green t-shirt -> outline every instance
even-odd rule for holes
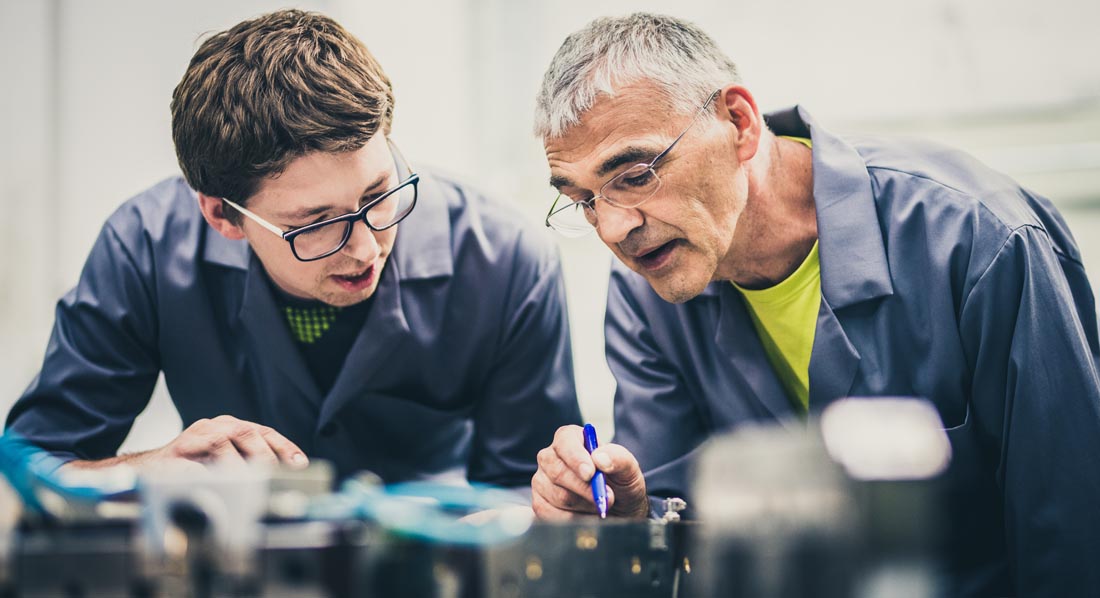
[[[769,361],[792,402],[804,412],[808,409],[809,383],[809,367],[821,298],[820,264],[817,241],[796,272],[773,287],[759,290],[746,290],[733,283],[746,300],[749,313]],[[809,140],[800,138],[790,138],[811,147]]]

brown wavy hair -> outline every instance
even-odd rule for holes
[[[200,45],[172,96],[171,109],[173,138],[180,167],[191,187],[205,194],[242,203],[255,193],[261,179],[281,173],[293,159],[312,152],[345,152],[359,149],[380,130],[388,136],[395,104],[390,81],[363,43],[330,18],[319,14],[295,10],[282,10],[245,21],[227,30],[213,34]]]

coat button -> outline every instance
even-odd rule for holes
[[[331,437],[335,435],[338,431],[338,426],[337,422],[329,422],[320,428],[320,435],[326,437]]]

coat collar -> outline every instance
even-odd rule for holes
[[[777,135],[810,137],[813,147],[813,191],[817,212],[822,289],[822,294],[834,310],[872,299],[894,294],[870,177],[863,159],[853,146],[818,126],[806,110],[797,106],[765,115],[768,126]]]

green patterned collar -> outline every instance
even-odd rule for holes
[[[292,337],[299,343],[306,344],[312,344],[322,337],[339,315],[341,308],[325,305],[302,307],[284,305],[283,310],[287,320]]]

